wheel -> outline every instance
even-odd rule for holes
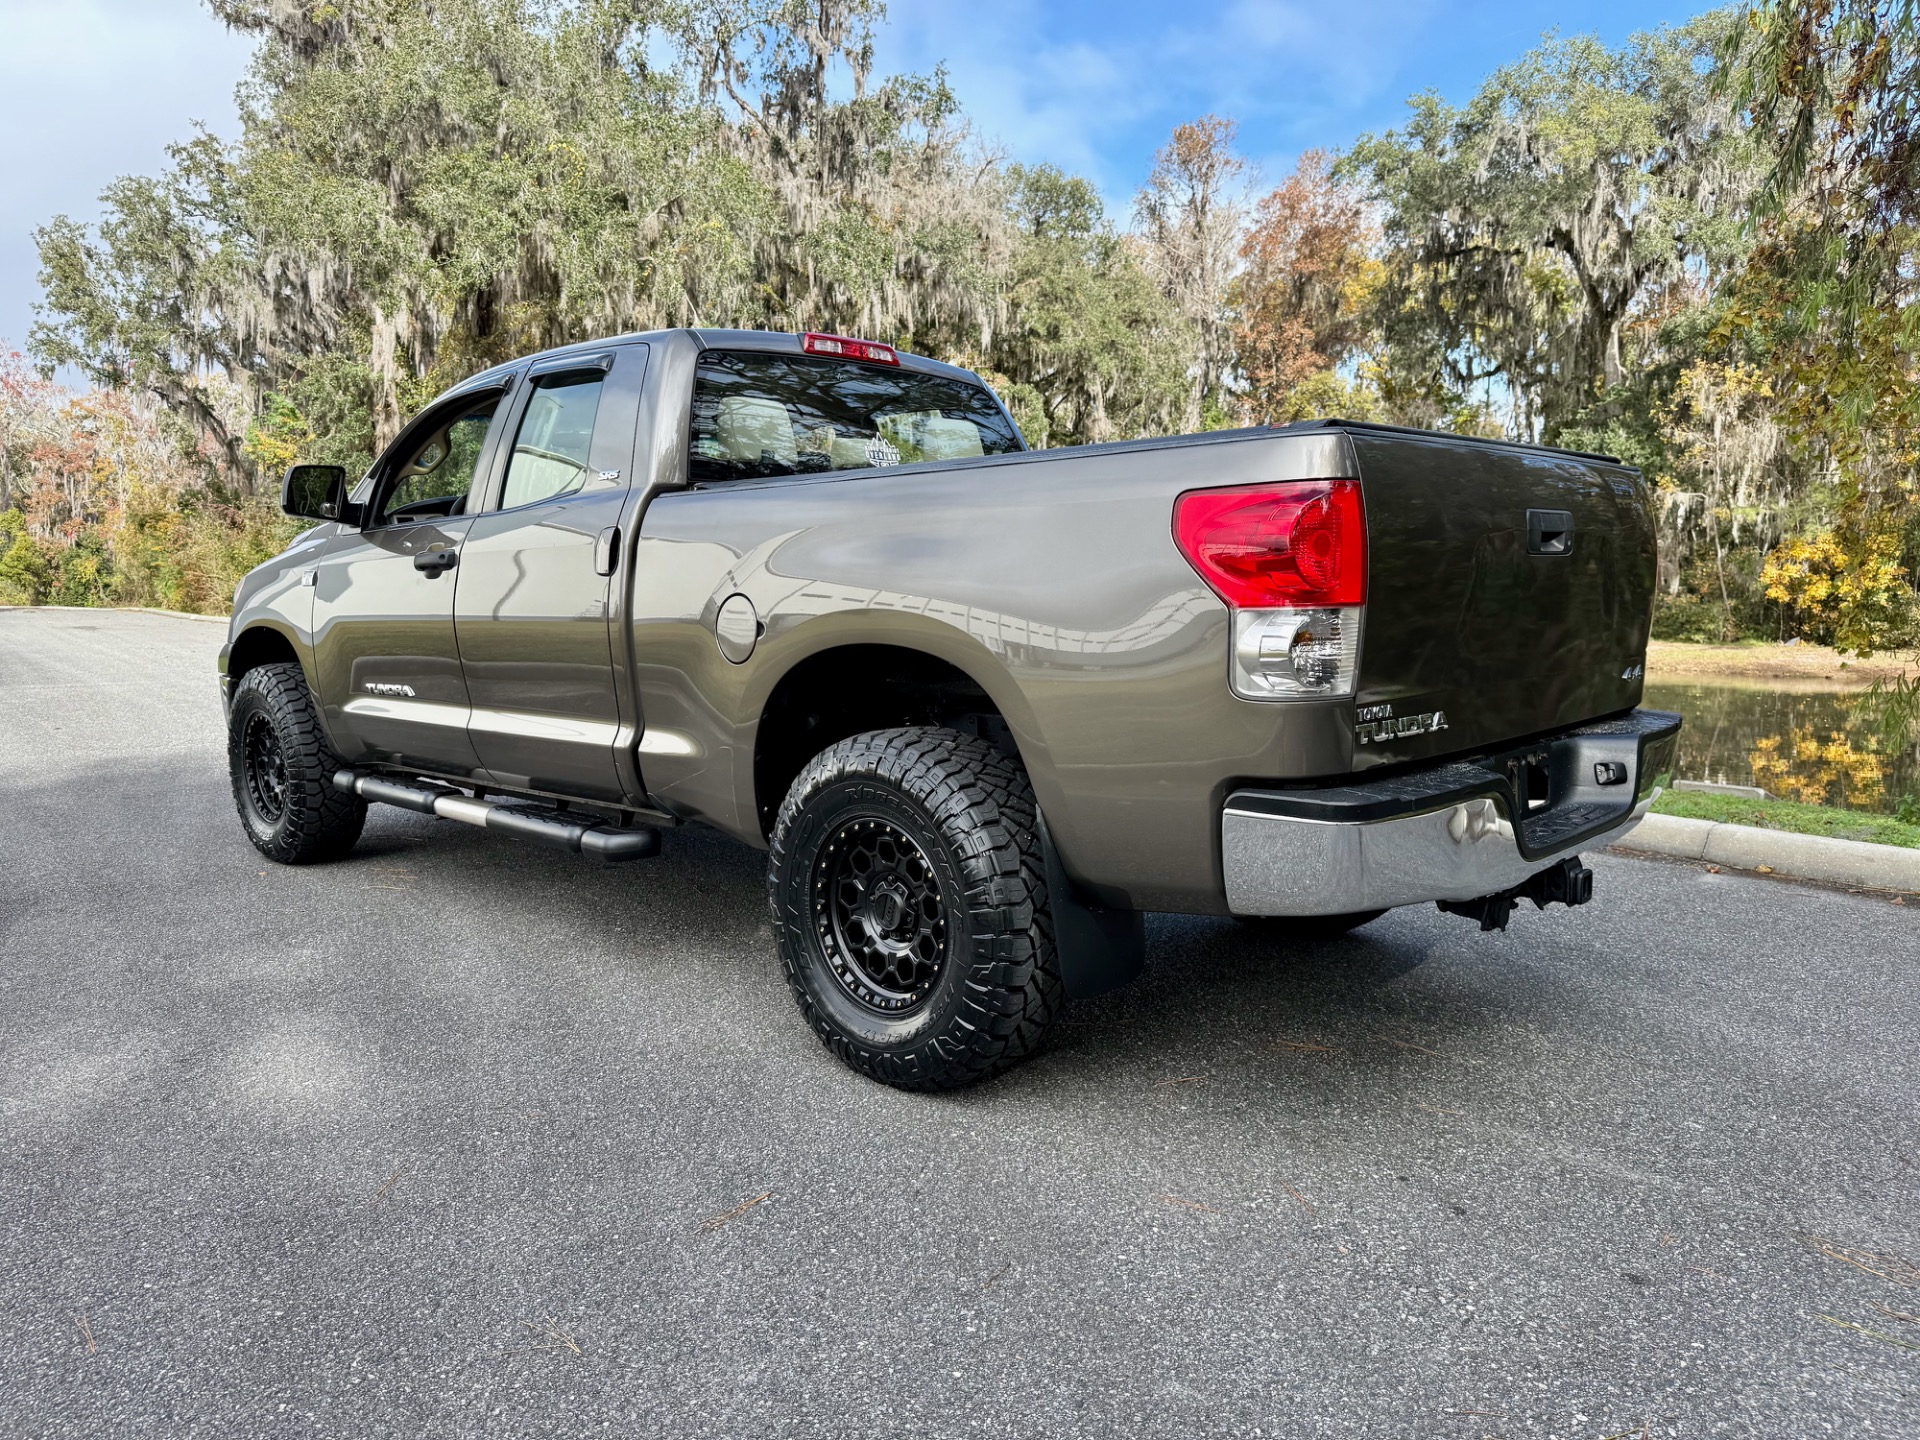
[[[1385,908],[1366,911],[1316,916],[1236,916],[1236,920],[1253,931],[1278,940],[1321,941],[1334,939],[1369,923],[1386,913]]]
[[[331,776],[343,764],[328,742],[299,665],[282,663],[259,666],[246,672],[234,692],[229,718],[229,767],[236,806],[249,839],[266,857],[283,864],[307,864],[337,858],[349,852],[362,832],[367,803],[334,787]]]
[[[989,1078],[1034,1053],[1064,998],[1048,905],[1034,799],[1023,769],[984,741],[940,728],[916,727],[866,733],[832,745],[803,768],[779,810],[770,847],[769,890],[774,926],[787,976],[799,1004],[823,1042],[854,1070],[890,1085],[911,1090],[953,1090]]]

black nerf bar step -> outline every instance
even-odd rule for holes
[[[333,785],[369,801],[384,803],[496,831],[613,862],[635,860],[658,855],[662,844],[659,830],[649,826],[620,827],[582,823],[551,812],[543,813],[496,802],[476,799],[450,787],[404,783],[343,769],[334,774]]]

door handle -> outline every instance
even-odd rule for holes
[[[611,526],[602,530],[598,535],[595,548],[595,573],[601,576],[610,576],[618,565],[621,535],[619,526]]]
[[[457,562],[457,552],[451,549],[422,551],[413,557],[413,568],[433,578],[454,567]]]

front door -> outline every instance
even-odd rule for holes
[[[480,764],[502,786],[617,801],[626,799],[614,756],[622,716],[614,679],[609,610],[610,585],[623,560],[620,526],[629,488],[638,404],[648,347],[629,343],[598,354],[563,356],[533,366],[504,426],[511,434],[462,546],[453,619],[472,710],[469,733]]]
[[[489,453],[491,431],[503,401],[499,391],[489,391],[437,406],[410,425],[376,467],[363,507],[363,528],[337,536],[315,570],[314,649],[327,723],[336,746],[348,761],[392,763],[455,775],[468,775],[480,765],[467,734],[469,700],[456,645],[454,610],[457,568],[472,519],[467,513],[473,483]]]

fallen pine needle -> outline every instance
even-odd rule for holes
[[[1222,1213],[1214,1207],[1198,1202],[1171,1195],[1164,1195],[1160,1197],[1166,1202],[1206,1213],[1217,1214]]]
[[[702,1222],[702,1229],[709,1232],[717,1230],[772,1197],[773,1192],[769,1191],[745,1201],[728,1211],[708,1218]]]
[[[1441,1052],[1413,1043],[1387,1037],[1383,1037],[1388,1044],[1407,1050],[1414,1051],[1438,1058],[1446,1058]]]
[[[1920,1285],[1920,1270],[1899,1256],[1880,1252],[1844,1249],[1821,1237],[1810,1236],[1806,1239],[1819,1253],[1853,1266],[1877,1277],[1910,1288]]]
[[[378,1206],[394,1188],[405,1172],[405,1168],[401,1167],[384,1183],[374,1195],[371,1202],[374,1206]]]
[[[575,1355],[583,1354],[581,1346],[569,1332],[558,1325],[552,1316],[547,1316],[544,1326],[525,1321],[520,1322],[548,1343],[538,1344],[525,1348],[536,1351],[556,1351],[565,1350]]]
[[[1289,1183],[1282,1181],[1283,1187],[1309,1214],[1316,1213],[1315,1207],[1302,1196],[1300,1192]]]
[[[97,1344],[93,1333],[83,1313],[76,1313],[74,1317],[76,1325],[86,1344],[88,1354],[97,1354]]]
[[[1158,1087],[1173,1087],[1203,1084],[1207,1082],[1208,1076],[1190,1076],[1188,1077],[1177,1077],[1156,1082]]]
[[[1850,1329],[1908,1350],[1920,1351],[1920,1345],[1910,1341],[1848,1321],[1820,1313],[1817,1318],[1837,1327]]]
[[[1904,1322],[1920,1324],[1920,1315],[1915,1314],[1893,1308],[1875,1300],[1874,1306],[1886,1315]]]

